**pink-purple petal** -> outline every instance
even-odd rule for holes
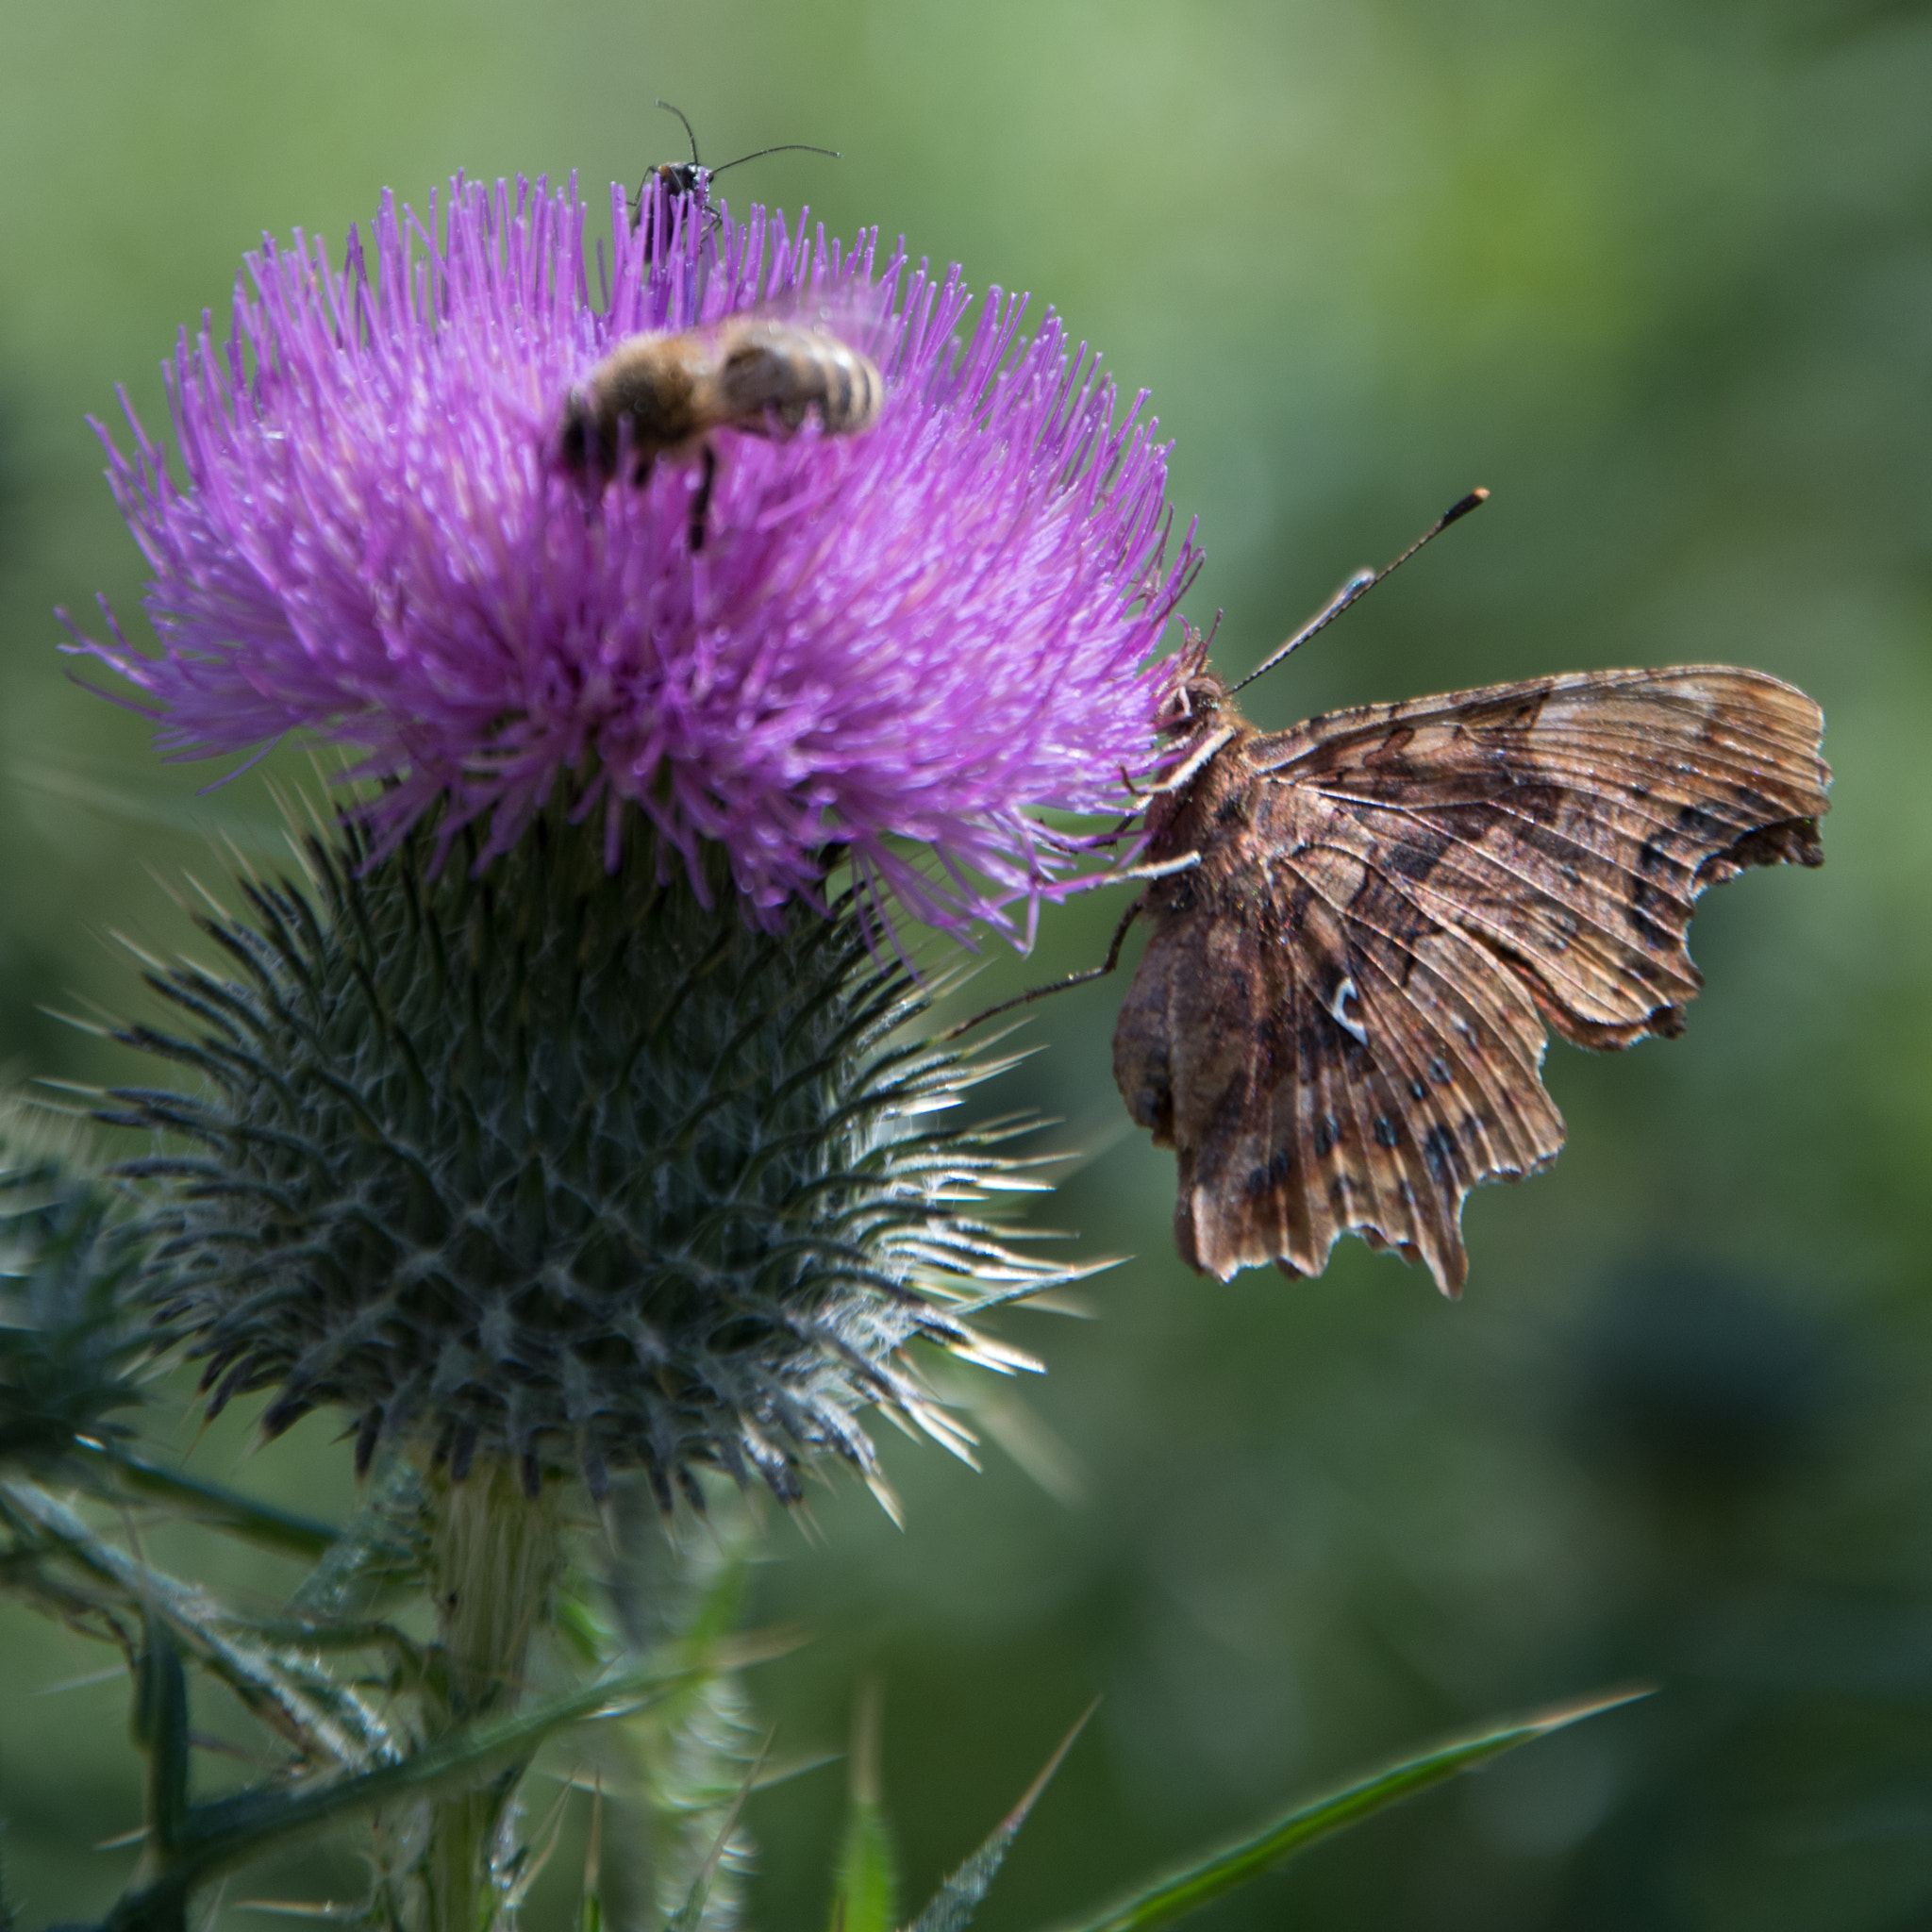
[[[1122,809],[1122,774],[1146,771],[1170,673],[1159,648],[1195,557],[1191,538],[1169,554],[1164,447],[1050,313],[1023,338],[1024,300],[990,291],[970,328],[959,271],[934,279],[898,252],[880,267],[872,235],[848,253],[756,208],[742,225],[680,204],[633,231],[613,191],[609,242],[586,254],[587,209],[576,192],[456,182],[423,222],[386,196],[368,241],[353,233],[340,268],[302,235],[247,257],[226,341],[184,334],[167,371],[182,484],[128,410],[131,457],[106,433],[109,481],[153,573],[144,599],[162,654],[137,653],[117,631],[75,644],[126,677],[173,755],[231,754],[303,728],[362,748],[358,773],[393,781],[374,808],[391,837],[424,813],[482,827],[487,855],[508,849],[554,796],[602,821],[608,852],[644,827],[699,878],[705,842],[724,846],[753,918],[816,891],[832,850],[905,913],[950,928],[1069,890],[1104,861],[1031,816]],[[872,354],[887,379],[880,422],[856,436],[716,434],[719,467],[703,552],[689,550],[691,465],[659,461],[646,485],[589,491],[556,461],[557,421],[571,388],[629,334],[710,325],[747,308],[822,319]],[[655,263],[644,253],[650,232],[675,238]]]

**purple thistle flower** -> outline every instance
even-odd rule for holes
[[[848,254],[755,208],[746,224],[678,200],[633,231],[613,189],[611,275],[576,193],[457,182],[425,225],[386,196],[368,257],[353,230],[341,270],[302,235],[247,257],[226,342],[184,331],[167,374],[185,486],[128,411],[134,455],[108,444],[111,485],[154,573],[143,599],[163,654],[136,651],[108,613],[110,641],[76,641],[131,682],[175,756],[248,751],[302,727],[365,750],[352,775],[388,781],[371,809],[385,847],[439,807],[442,838],[481,818],[483,861],[509,849],[555,794],[580,819],[601,809],[612,864],[637,808],[703,893],[702,841],[717,841],[758,917],[817,889],[834,848],[845,848],[864,890],[949,929],[1077,885],[1094,850],[1034,816],[1121,809],[1124,774],[1147,771],[1170,672],[1157,650],[1195,559],[1191,537],[1168,559],[1164,448],[1050,313],[1030,341],[1018,336],[1025,301],[991,291],[962,347],[958,333],[970,299],[956,267],[941,281],[899,253],[875,271],[875,231]],[[571,389],[632,334],[704,326],[752,308],[826,324],[874,358],[887,385],[880,421],[863,433],[774,438],[722,429],[705,548],[689,542],[695,464],[659,461],[646,484],[589,488],[558,461],[558,424]]]

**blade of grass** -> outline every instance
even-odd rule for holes
[[[896,1857],[882,1805],[879,1782],[880,1716],[881,1697],[875,1679],[863,1685],[854,1717],[848,1819],[837,1869],[829,1932],[890,1932],[895,1919]]]
[[[1634,1689],[1561,1706],[1449,1741],[1291,1811],[1261,1831],[1163,1879],[1064,1932],[1149,1932],[1219,1898],[1270,1870],[1315,1841],[1437,1784],[1554,1731],[1650,1694],[1649,1689]]]

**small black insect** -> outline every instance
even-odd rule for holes
[[[700,216],[708,216],[708,186],[717,174],[781,151],[807,151],[839,158],[839,152],[805,143],[789,143],[756,151],[712,170],[702,165],[693,128],[684,111],[660,99],[654,104],[676,116],[683,125],[691,144],[691,161],[658,163],[645,175],[631,207],[631,228],[644,225],[647,257],[654,261],[669,242],[669,236],[658,237],[654,225],[658,208],[667,207],[672,197],[694,198]]]

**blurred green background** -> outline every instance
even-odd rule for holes
[[[1493,503],[1250,696],[1259,721],[1547,671],[1710,658],[1765,667],[1822,699],[1838,782],[1823,874],[1755,874],[1707,902],[1693,938],[1709,983],[1682,1041],[1601,1059],[1557,1046],[1547,1075],[1572,1130],[1553,1174],[1472,1200],[1467,1301],[1350,1242],[1319,1282],[1189,1277],[1169,1248],[1172,1160],[1128,1131],[1109,1081],[1116,981],[1041,1008],[1026,1031],[1042,1051],[990,1097],[1064,1117],[1050,1141],[1084,1157],[1041,1216],[1130,1261],[1087,1291],[1093,1322],[1013,1321],[1052,1372],[982,1414],[986,1472],[888,1442],[910,1520],[902,1535],[850,1484],[772,1529],[757,1609],[817,1639],[752,1679],[783,1757],[839,1748],[858,1685],[884,1682],[886,1779],[912,1903],[989,1828],[1090,1698],[1106,1700],[991,1894],[987,1932],[1032,1928],[1384,1754],[1490,1714],[1636,1678],[1662,1693],[1367,1825],[1198,1922],[1235,1926],[1884,1928],[1932,1916],[1932,1326],[1925,1296],[1932,1091],[1928,452],[1932,425],[1932,14],[1845,0],[1478,0],[1452,8],[1408,0],[725,0],[674,6],[7,0],[0,103],[0,1058],[16,1080],[135,1078],[130,1057],[42,1013],[142,1007],[118,931],[163,954],[188,939],[179,875],[219,875],[209,831],[272,860],[276,819],[260,773],[203,797],[210,770],[159,765],[141,725],[67,681],[51,607],[137,608],[141,574],[81,417],[110,412],[117,380],[158,428],[158,359],[266,227],[341,237],[389,186],[418,203],[454,170],[627,178],[682,148],[657,94],[688,110],[713,162],[781,140],[839,146],[843,160],[780,156],[727,177],[729,191],[886,234],[1061,308],[1174,436],[1173,497],[1208,553],[1191,615],[1224,609],[1220,661],[1252,663],[1357,565],[1385,558],[1474,482]],[[139,1822],[123,1682],[42,1694],[111,1657],[0,1604],[0,1845],[28,1925],[104,1907],[133,1855],[90,1849]],[[816,1922],[844,1781],[828,1768],[756,1797],[755,1924]],[[327,1512],[347,1506],[346,1455],[317,1419],[253,1460],[242,1418],[196,1443],[191,1467]],[[1034,959],[993,958],[974,1003],[1097,958],[1119,906],[1097,895],[1052,918]],[[243,1897],[343,1895],[353,1866],[325,1853],[225,1893],[222,1925],[264,1924]],[[267,1568],[186,1552],[252,1591],[286,1587]]]

